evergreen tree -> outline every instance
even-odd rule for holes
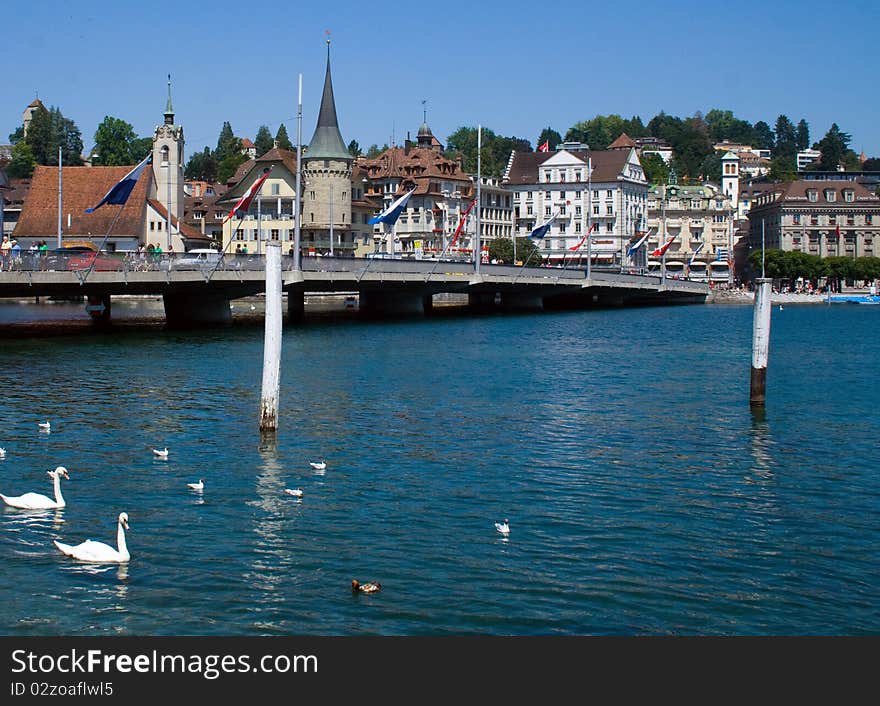
[[[388,145],[384,144],[381,148],[375,143],[369,147],[365,156],[369,159],[374,159],[385,151],[389,149]]]
[[[275,137],[279,148],[284,150],[293,151],[295,147],[290,140],[285,126],[282,122],[279,127]]]
[[[218,169],[218,164],[209,148],[205,147],[203,152],[193,154],[190,158],[185,168],[185,178],[191,180],[199,180],[213,183],[217,181]]]
[[[541,147],[546,141],[550,152],[553,152],[557,146],[563,141],[560,133],[548,126],[549,127],[544,128],[538,137],[536,145]]]
[[[796,130],[796,135],[795,139],[797,150],[800,151],[806,150],[810,144],[810,136],[808,123],[803,119],[801,119],[798,124]]]
[[[836,123],[833,123],[831,127],[824,137],[818,142],[817,147],[822,153],[819,162],[820,169],[826,171],[836,171],[839,164],[843,163],[847,155],[848,149],[851,139],[851,135],[842,132]]]
[[[241,164],[248,160],[247,156],[241,153],[240,148],[237,152],[233,151],[218,164],[217,173],[217,181],[224,184],[232,178]],[[235,141],[240,145],[240,140]]]
[[[51,159],[57,163],[57,154],[58,144],[54,139],[51,116],[48,110],[40,105],[32,114],[27,133],[24,140],[30,147],[35,164],[45,165],[49,164]]]
[[[353,139],[349,144],[347,149],[349,153],[352,157],[356,158],[362,154],[362,151],[357,141]]]
[[[20,141],[12,146],[12,158],[5,168],[6,173],[9,178],[28,178],[32,176],[36,164],[31,147],[26,141]]]
[[[780,158],[792,158],[796,156],[797,148],[795,127],[786,115],[783,114],[778,116],[775,126],[775,146],[773,152],[773,157]]]
[[[256,156],[259,157],[274,148],[274,140],[267,126],[261,125],[258,129],[254,142],[256,150]]]
[[[230,123],[226,120],[223,124],[217,143],[217,146],[214,152],[214,157],[217,162],[221,162],[234,151],[240,150],[240,140],[236,140]]]
[[[764,121],[758,121],[753,127],[751,141],[754,146],[759,149],[773,149],[775,145],[774,135],[769,125]]]
[[[663,184],[667,183],[669,171],[669,167],[663,159],[658,153],[654,152],[641,155],[640,161],[644,170],[646,179],[649,184]]]

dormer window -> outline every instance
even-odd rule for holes
[[[832,189],[824,189],[824,195],[826,202],[836,202],[836,191]]]
[[[807,195],[808,201],[814,203],[818,201],[818,191],[814,189],[807,189]]]
[[[844,198],[846,202],[850,203],[854,202],[854,191],[850,190],[844,190],[843,195],[844,193]]]

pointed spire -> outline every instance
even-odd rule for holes
[[[316,158],[351,159],[342,137],[339,129],[331,76],[330,61],[330,40],[328,35],[327,44],[327,61],[323,94],[316,129],[308,148],[306,158]]]
[[[174,113],[172,105],[171,90],[171,76],[169,72],[168,77],[168,94],[166,107],[164,115],[165,119],[165,124],[172,125],[174,122]]]

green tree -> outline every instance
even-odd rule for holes
[[[643,153],[639,159],[645,172],[646,180],[651,184],[663,184],[667,183],[669,171],[669,167],[663,159],[657,152],[652,153]]]
[[[294,147],[289,138],[285,125],[281,123],[276,134],[275,139],[280,149],[289,151],[293,151]]]
[[[607,116],[599,115],[590,120],[578,122],[567,131],[565,140],[587,143],[592,150],[604,150],[624,132],[631,137],[640,137],[645,135],[646,129],[639,117],[634,117],[628,120],[623,118],[619,115],[613,114]]]
[[[705,116],[705,121],[709,129],[710,137],[716,141],[727,140],[737,143],[751,143],[753,135],[753,126],[747,121],[735,118],[732,111],[727,110],[711,109]]]
[[[516,237],[516,263],[514,263],[513,252],[513,241],[506,238],[495,238],[489,241],[489,260],[499,260],[505,264],[512,264],[528,262],[529,266],[535,266],[540,264],[542,260],[540,250],[534,242],[529,237]]]
[[[223,124],[217,143],[217,146],[214,152],[214,158],[220,163],[234,152],[240,151],[241,147],[240,142],[234,135],[231,125],[227,120]]]
[[[24,139],[24,130],[23,126],[19,126],[14,132],[9,135],[9,140],[12,145],[16,144]]]
[[[512,150],[525,151],[531,151],[531,147],[527,140],[521,138],[498,136],[490,128],[482,128],[482,149],[480,169],[482,176],[489,176],[500,177],[506,167]],[[453,159],[461,155],[464,170],[469,173],[477,173],[477,155],[478,129],[470,127],[461,127],[448,137],[447,141],[446,156]]]
[[[772,181],[792,181],[797,179],[797,167],[795,157],[788,155],[771,158],[769,177]]]
[[[102,166],[115,166],[136,164],[139,160],[137,155],[139,139],[136,135],[133,127],[125,121],[111,116],[106,116],[99,125],[94,135],[95,145],[93,155],[96,164]],[[143,159],[143,154],[139,159]]]
[[[553,152],[557,146],[563,141],[560,133],[548,126],[542,130],[537,140],[536,145],[539,146],[547,142],[549,151]]]
[[[6,165],[5,169],[6,173],[9,178],[31,178],[36,164],[31,147],[27,142],[20,141],[13,145],[12,150],[11,161]]]
[[[254,144],[256,149],[256,156],[259,157],[271,150],[274,146],[274,140],[267,126],[262,124],[258,129],[258,130],[254,140]]]
[[[43,107],[38,107],[32,114],[27,133],[23,140],[29,145],[36,164],[47,165],[52,158],[57,163],[57,153],[58,145],[54,138],[52,126],[52,120],[49,111]]]
[[[712,182],[720,185],[722,173],[721,153],[715,149],[712,153],[706,156],[700,166],[700,172],[702,176],[702,181],[707,182]]]
[[[772,155],[773,157],[792,158],[796,157],[797,148],[796,137],[796,131],[794,126],[786,115],[782,114],[778,116],[775,126],[775,144]]]
[[[193,154],[190,158],[185,168],[185,178],[191,180],[199,180],[211,183],[217,182],[218,172],[218,164],[209,148],[205,147],[203,152]]]
[[[248,160],[248,157],[239,150],[233,151],[221,161],[219,163],[217,169],[217,181],[223,184],[227,183],[231,177],[235,174],[239,166]],[[240,140],[236,140],[240,144]]]
[[[817,144],[817,149],[821,151],[821,156],[819,160],[819,169],[826,171],[836,171],[839,165],[844,161],[851,139],[851,135],[842,132],[836,123],[833,123],[831,127],[824,137]]]
[[[775,144],[774,135],[769,125],[764,121],[758,121],[754,126],[752,132],[751,141],[754,146],[759,149],[773,149]]]
[[[365,156],[369,159],[374,159],[384,152],[388,150],[389,146],[385,144],[380,148],[377,144],[373,143],[369,148]]]
[[[359,144],[356,140],[352,140],[347,147],[349,154],[356,158],[362,154],[362,151]]]
[[[873,157],[866,160],[861,166],[864,171],[880,171],[880,158],[876,157]]]
[[[796,146],[798,151],[806,150],[810,144],[810,136],[808,123],[803,119],[801,119],[796,127],[795,140]]]
[[[82,164],[82,155],[83,145],[80,130],[73,121],[64,117],[59,108],[54,107],[50,109],[40,108],[33,113],[25,140],[30,146],[36,163],[43,165],[58,165],[58,148],[61,147],[63,164],[77,166]]]

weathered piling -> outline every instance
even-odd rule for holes
[[[764,407],[766,399],[766,378],[768,362],[771,316],[771,290],[772,280],[768,278],[758,278],[756,282],[757,286],[755,291],[750,386],[750,405]]]
[[[266,245],[265,268],[266,289],[265,302],[265,327],[264,350],[260,419],[260,431],[276,431],[278,422],[278,410],[280,379],[280,366],[282,331],[282,287],[281,264],[281,247],[279,241],[269,241]]]

